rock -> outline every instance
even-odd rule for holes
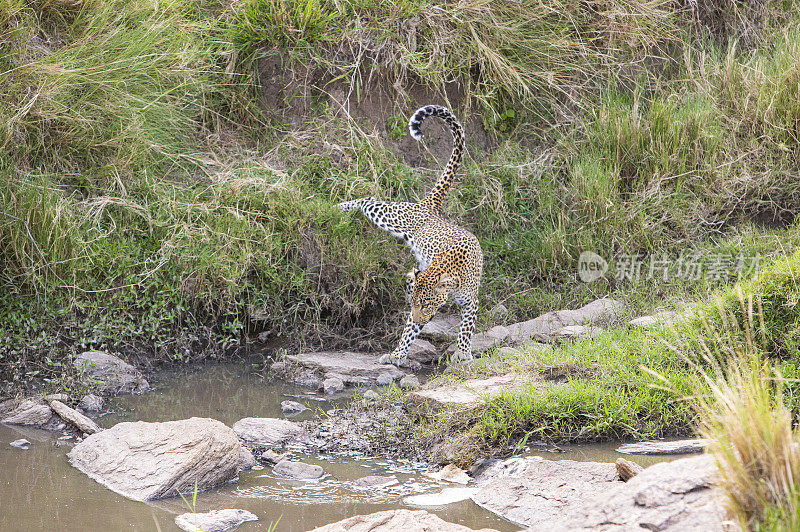
[[[265,446],[269,447],[284,444],[290,441],[296,441],[304,439],[307,435],[305,430],[298,424],[291,421],[275,418],[244,418],[233,424],[233,430],[236,434],[240,438],[246,442]]]
[[[607,463],[579,462],[568,460],[551,461],[536,457],[526,458],[513,458],[494,464],[482,472],[476,480],[481,488],[471,499],[479,505],[520,526],[541,530],[556,528],[582,508],[588,498],[601,495],[618,484],[624,484],[619,481],[614,464]]]
[[[594,338],[604,331],[602,329],[597,327],[593,327],[581,325],[571,325],[560,328],[555,334],[555,337],[560,340],[575,340],[585,338]]]
[[[270,367],[270,372],[277,374],[282,374],[286,372],[289,368],[289,364],[284,361],[277,361],[272,363]]]
[[[407,497],[402,500],[406,504],[416,506],[441,506],[458,502],[469,499],[479,490],[476,488],[447,488],[438,493],[425,494]]]
[[[344,381],[340,378],[335,376],[327,378],[323,381],[323,389],[326,395],[334,395],[343,392],[345,387]]]
[[[509,310],[504,304],[500,303],[491,308],[489,312],[489,316],[494,319],[504,320],[509,314]]]
[[[187,532],[220,532],[234,528],[245,522],[258,520],[257,516],[247,511],[239,509],[224,509],[222,510],[215,510],[205,513],[185,513],[175,518],[175,522],[178,527]]]
[[[149,384],[140,372],[134,367],[115,356],[99,351],[87,351],[77,356],[74,361],[74,365],[84,376],[89,378],[89,383],[101,393],[108,394],[142,393],[149,390]]]
[[[435,362],[439,359],[439,354],[437,349],[433,344],[426,340],[417,338],[410,347],[408,353],[409,360],[424,364],[429,364]]]
[[[272,331],[263,331],[259,333],[257,337],[259,342],[263,343],[267,343],[272,333]]]
[[[279,462],[273,467],[273,471],[276,475],[287,478],[297,480],[319,480],[326,474],[320,465],[312,465],[301,462],[284,459]]]
[[[658,325],[665,325],[673,322],[678,315],[678,313],[673,311],[663,311],[652,314],[654,315],[643,316],[633,319],[628,322],[629,325],[635,328],[646,328]]]
[[[520,345],[532,339],[543,342],[549,342],[553,340],[556,332],[564,327],[574,325],[586,325],[618,317],[624,306],[621,302],[608,298],[602,298],[594,301],[576,310],[564,310],[546,313],[534,319],[508,326],[509,332],[508,341],[514,345]]]
[[[433,388],[413,391],[406,395],[406,405],[417,408],[423,407],[433,410],[440,410],[447,407],[459,407],[467,409],[478,407],[486,401],[507,390],[522,387],[525,383],[525,378],[520,375],[511,374],[481,379],[473,379],[460,383],[443,385]]]
[[[380,399],[380,394],[373,390],[368,390],[364,392],[362,396],[363,400],[368,401],[376,401]]]
[[[348,352],[317,352],[294,355],[288,355],[285,359],[303,368],[313,371],[317,375],[323,375],[326,379],[330,377],[336,377],[341,379],[345,385],[363,384],[368,385],[376,384],[378,377],[384,374],[390,376],[392,381],[398,380],[408,373],[395,366],[380,364],[377,356],[371,354]]]
[[[85,411],[90,412],[98,412],[102,410],[105,404],[105,400],[100,396],[92,394],[88,394],[83,397],[80,401],[78,406]]]
[[[423,328],[420,333],[420,337],[424,339],[429,339],[435,341],[452,341],[456,339],[460,325],[460,317],[456,315],[440,315],[431,319]]]
[[[62,393],[56,393],[50,394],[44,397],[45,401],[49,403],[51,401],[69,402],[70,400],[69,395]]]
[[[496,326],[483,333],[474,334],[471,339],[471,345],[474,352],[479,355],[499,346],[509,335],[509,328],[502,326]],[[452,343],[446,350],[444,354],[448,358],[457,350],[457,343]]]
[[[24,439],[19,439],[10,443],[11,446],[17,448],[21,449],[26,450],[31,446],[31,444],[28,440]]]
[[[400,482],[393,476],[376,476],[372,475],[360,478],[353,482],[353,487],[357,489],[378,489],[396,485]]]
[[[19,405],[20,401],[14,398],[6,399],[0,401],[0,418],[5,417],[9,413],[16,409]]]
[[[376,379],[375,384],[379,386],[387,386],[391,384],[395,381],[395,376],[391,373],[387,372],[385,373],[381,373]]]
[[[289,400],[281,401],[281,406],[282,412],[286,415],[295,415],[301,413],[306,410],[309,410],[306,406],[298,402]]]
[[[312,532],[394,532],[398,531],[417,532],[435,531],[440,532],[472,532],[473,529],[460,525],[447,522],[435,515],[422,510],[397,509],[382,511],[367,515],[361,515],[348,518],[338,522],[314,529]],[[482,529],[477,532],[497,532],[491,529]]]
[[[256,459],[251,450],[243,446],[242,446],[240,451],[239,462],[238,467],[240,471],[245,471],[251,469],[259,464]]]
[[[59,417],[58,418],[49,406],[33,400],[25,400],[5,417],[0,421],[7,424],[32,426],[49,430],[59,430],[59,425],[63,425]]]
[[[723,505],[724,497],[715,485],[721,477],[712,456],[705,455],[656,464],[645,469],[626,483],[621,483],[589,500],[584,501],[576,518],[562,524],[561,530],[643,530],[683,532],[688,531],[722,531],[741,530],[734,522],[727,521]]]
[[[94,480],[114,491],[133,500],[144,501],[175,496],[180,492],[191,492],[197,484],[198,490],[204,490],[229,481],[237,479],[242,447],[234,431],[217,420],[205,418],[193,418],[185,420],[158,423],[138,422],[124,422],[90,436],[74,447],[68,455],[71,464]]]
[[[63,403],[57,400],[50,401],[50,406],[55,413],[65,421],[76,427],[82,432],[88,434],[94,434],[102,430],[94,421],[75,410],[67,406]]]
[[[295,383],[301,386],[317,389],[321,388],[323,384],[323,380],[315,371],[310,369],[306,369],[296,376],[294,380]]]
[[[621,445],[616,451],[623,454],[642,455],[673,455],[702,453],[707,444],[706,439],[686,439],[688,440],[666,441],[642,442]]]
[[[620,478],[624,482],[626,482],[643,470],[642,466],[631,461],[629,461],[623,458],[617,458],[615,465]]]
[[[276,464],[287,457],[289,453],[283,453],[281,454],[269,449],[263,452],[260,456],[261,459],[266,462],[272,464]]]
[[[438,472],[427,475],[430,477],[439,480],[462,484],[466,484],[473,479],[463,470],[453,464],[448,464]]]
[[[420,382],[418,378],[414,375],[407,375],[401,379],[400,384],[401,389],[412,389],[420,387]]]

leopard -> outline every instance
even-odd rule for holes
[[[449,360],[449,364],[466,363],[474,359],[471,343],[478,311],[478,296],[482,274],[484,257],[478,238],[468,231],[449,220],[444,213],[443,204],[461,166],[465,149],[464,128],[453,113],[444,106],[430,105],[420,108],[412,114],[408,124],[410,135],[417,141],[423,140],[422,123],[429,117],[439,118],[448,126],[453,138],[453,149],[447,164],[431,190],[419,202],[389,202],[370,197],[343,202],[337,205],[344,212],[360,210],[369,221],[410,248],[417,262],[417,267],[407,274],[405,290],[410,309],[399,343],[395,349],[379,358],[380,364],[408,365],[408,351],[425,326],[440,308],[452,298],[460,308],[461,316],[455,351]]]

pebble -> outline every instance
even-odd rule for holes
[[[10,443],[11,446],[14,447],[21,449],[26,450],[31,446],[31,444],[28,440],[24,439],[19,439]]]

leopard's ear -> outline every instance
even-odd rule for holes
[[[451,276],[447,274],[443,274],[440,278],[436,288],[436,291],[441,294],[446,294],[453,290],[456,286],[456,281]]]
[[[420,272],[420,270],[416,268],[413,268],[407,275],[408,279],[414,281]]]

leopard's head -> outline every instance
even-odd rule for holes
[[[413,280],[409,279],[407,283],[407,291],[410,287],[410,302],[412,309],[412,318],[415,323],[427,323],[435,313],[447,300],[449,294],[457,285],[456,280],[446,273],[439,274],[417,271],[416,269],[413,273]]]

